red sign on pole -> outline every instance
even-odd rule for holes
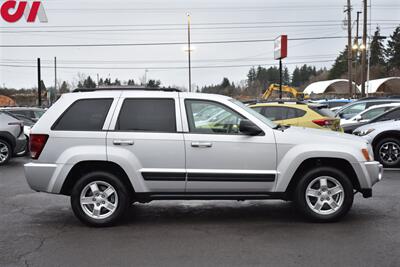
[[[280,35],[279,37],[274,40],[274,59],[279,60],[277,59],[282,59],[287,57],[287,35]]]

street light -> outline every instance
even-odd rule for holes
[[[188,48],[187,46],[188,54],[188,66],[189,84],[189,92],[191,92],[191,47],[190,32],[191,18],[189,13],[187,13],[188,25]]]

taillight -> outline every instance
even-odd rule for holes
[[[317,120],[312,120],[312,122],[322,127],[330,127],[333,123],[333,121],[329,119],[315,119]]]
[[[29,142],[30,146],[31,158],[34,159],[38,159],[48,139],[48,135],[44,134],[30,134]]]

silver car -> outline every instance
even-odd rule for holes
[[[362,126],[354,130],[353,134],[361,136],[367,140],[372,144],[374,150],[375,158],[381,162],[385,167],[400,167],[400,120],[396,119],[397,120],[391,120],[380,122],[373,123]]]
[[[19,120],[12,116],[0,111],[0,166],[6,164],[10,160],[12,156],[17,155],[21,155],[25,153],[27,148],[27,139],[24,133],[24,127],[23,122]]]
[[[135,202],[148,202],[154,200],[189,199],[229,199],[236,200],[259,199],[283,199],[295,202],[300,212],[308,218],[317,221],[328,222],[340,219],[350,210],[355,192],[359,192],[365,197],[372,197],[372,186],[382,178],[382,165],[373,160],[372,148],[364,139],[347,134],[296,127],[288,127],[275,124],[258,113],[232,98],[219,95],[167,91],[129,90],[104,90],[64,94],[43,116],[32,129],[30,137],[32,162],[25,164],[25,175],[30,186],[33,190],[71,196],[72,210],[80,220],[88,225],[101,226],[114,224],[121,217],[128,206]],[[215,115],[224,113],[220,120],[211,120]]]

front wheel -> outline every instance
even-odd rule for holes
[[[303,215],[308,219],[319,222],[330,222],[338,220],[348,213],[352,205],[354,197],[353,188],[352,184],[348,177],[343,172],[331,167],[317,167],[305,173],[298,183],[295,193],[295,199],[297,206]]]
[[[71,200],[71,205],[75,214],[83,223],[98,227],[114,225],[123,215],[128,205],[130,204],[128,192],[124,185],[114,174],[98,171],[96,172],[92,172],[82,176],[72,189]]]

